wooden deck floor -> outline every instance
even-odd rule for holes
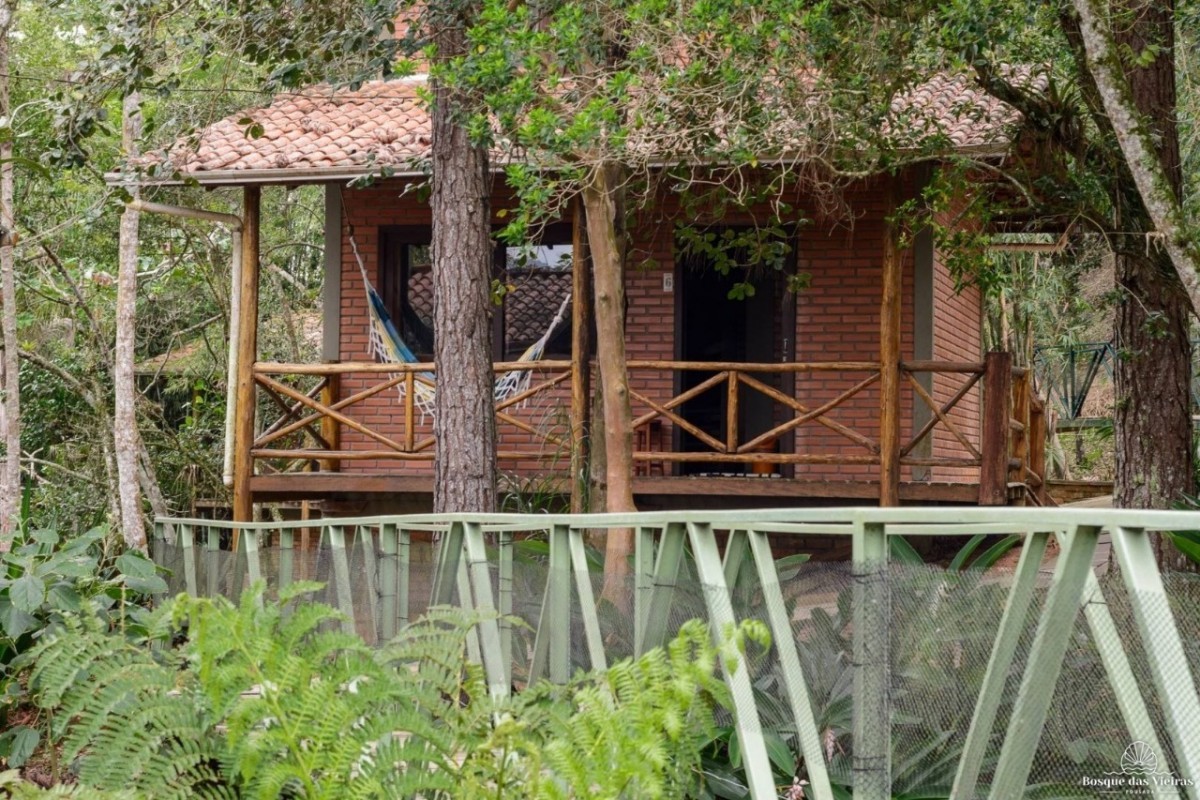
[[[772,506],[783,500],[838,501],[857,504],[876,504],[879,496],[879,482],[858,480],[815,480],[738,476],[637,476],[633,489],[639,498],[673,498],[692,497],[710,501],[728,498],[773,500]],[[403,494],[432,496],[433,481],[431,476],[351,473],[294,473],[254,476],[250,487],[256,501],[269,501],[373,496]],[[979,487],[974,483],[905,482],[900,487],[901,501],[912,503],[977,503]],[[559,491],[566,493],[568,486],[565,478],[557,481]]]

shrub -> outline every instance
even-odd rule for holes
[[[765,638],[762,627],[752,623],[731,633],[719,651],[703,622],[688,623],[669,646],[563,686],[539,685],[514,696],[492,697],[480,667],[468,661],[466,643],[481,615],[436,608],[383,649],[373,650],[338,628],[339,612],[306,599],[317,584],[295,584],[282,592],[279,603],[264,602],[261,584],[245,594],[237,606],[227,601],[179,597],[161,612],[188,641],[177,649],[155,648],[110,633],[104,624],[86,615],[65,620],[61,630],[36,646],[30,680],[39,706],[53,714],[52,732],[84,787],[101,791],[130,790],[149,797],[286,797],[557,798],[682,797],[700,784],[700,751],[714,737],[714,710],[725,701],[725,686],[714,674],[726,650],[742,646],[746,637]]]
[[[48,632],[58,631],[70,617],[88,606],[102,628],[120,628],[123,634],[144,633],[148,596],[167,589],[151,561],[135,551],[116,555],[106,551],[107,531],[99,527],[77,536],[65,537],[50,529],[37,529],[22,523],[15,534],[10,551],[0,555],[0,726],[6,728],[0,736],[0,754],[12,768],[21,766],[35,748],[40,735],[28,725],[8,725],[9,710],[25,699],[17,674],[22,664],[21,655]]]

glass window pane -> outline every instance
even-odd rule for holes
[[[569,358],[571,346],[570,304],[563,305],[571,291],[573,249],[569,243],[505,248],[505,283],[508,290],[504,298],[504,327],[503,358],[507,361],[518,360],[553,327],[542,358]]]
[[[434,293],[432,278],[431,249],[428,244],[405,244],[405,261],[407,269],[402,327],[402,335],[409,347],[420,357],[432,356],[433,348]]]

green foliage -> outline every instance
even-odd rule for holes
[[[165,582],[156,573],[153,563],[139,553],[129,552],[115,556],[105,550],[109,540],[106,530],[97,528],[71,538],[49,529],[35,529],[26,522],[17,528],[10,551],[0,555],[0,726],[5,722],[10,706],[24,698],[18,676],[27,654],[39,639],[55,635],[87,606],[102,629],[119,629],[124,636],[144,631],[149,616],[140,603],[149,594],[167,590]],[[38,740],[38,732],[25,726],[11,726],[0,737],[0,757],[6,758],[9,766],[18,767],[28,758]]]
[[[75,764],[81,786],[104,792],[128,791],[139,797],[286,797],[559,798],[678,797],[699,782],[700,751],[716,730],[712,712],[725,701],[725,688],[714,672],[734,651],[763,636],[761,625],[733,630],[716,649],[703,622],[688,623],[669,646],[560,687],[542,684],[510,697],[492,697],[480,667],[467,661],[465,643],[482,616],[436,608],[381,650],[368,649],[356,636],[341,633],[337,611],[307,600],[316,584],[296,584],[281,593],[279,602],[264,602],[261,584],[245,594],[238,606],[223,600],[177,598],[155,617],[156,631],[188,637],[181,649],[157,648],[108,633],[96,618],[71,619],[35,647],[30,683],[40,708],[52,715],[54,740]]]
[[[49,798],[75,798],[75,800],[133,800],[133,794],[127,791],[103,792],[76,785],[57,785],[48,789],[22,780],[18,769],[0,772],[0,792],[13,800],[45,800]]]

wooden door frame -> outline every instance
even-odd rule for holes
[[[800,226],[796,223],[788,223],[785,227],[788,231],[786,238],[790,248],[782,275],[775,276],[777,283],[776,290],[782,302],[781,339],[776,341],[779,363],[794,362],[796,353],[797,293],[789,290],[786,281],[787,277],[797,274],[800,262]],[[684,360],[683,324],[684,314],[683,288],[686,270],[673,242],[673,358],[677,361]],[[795,373],[788,372],[781,375],[780,391],[795,398]],[[779,438],[780,452],[793,452],[795,447],[795,431],[791,430]],[[678,452],[681,447],[681,432],[678,426],[672,426],[671,449]],[[676,370],[672,382],[673,395],[677,396],[682,393],[682,373]],[[780,465],[780,474],[785,478],[794,478],[795,466],[791,464]],[[679,475],[680,463],[672,465],[673,474]],[[713,227],[750,227],[746,226],[729,225]]]

